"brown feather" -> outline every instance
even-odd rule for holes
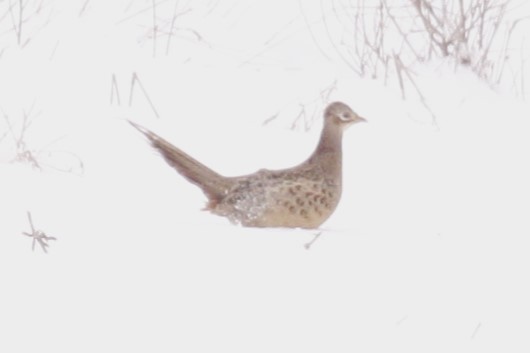
[[[167,163],[173,167],[188,180],[201,188],[210,201],[206,208],[212,208],[223,198],[230,186],[229,180],[209,168],[159,136],[151,131],[129,120],[130,124],[147,137],[153,147],[160,153]]]

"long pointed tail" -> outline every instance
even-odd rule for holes
[[[188,180],[200,187],[210,200],[214,204],[222,198],[229,187],[229,183],[228,178],[222,176],[204,165],[153,132],[131,121],[128,121],[130,124],[147,137],[153,147],[163,156],[167,163],[173,167]]]

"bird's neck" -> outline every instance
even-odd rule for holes
[[[325,124],[318,144],[315,150],[307,162],[312,163],[317,163],[323,166],[323,167],[327,173],[334,173],[340,176],[342,172],[342,130],[337,126],[333,124]]]

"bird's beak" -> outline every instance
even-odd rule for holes
[[[363,122],[364,123],[368,122],[366,119],[360,116],[358,116],[358,122]]]

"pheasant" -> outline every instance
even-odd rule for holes
[[[227,217],[232,223],[236,223],[249,227],[266,227],[317,228],[331,216],[340,201],[342,190],[342,134],[351,124],[367,121],[342,102],[335,102],[328,105],[324,112],[324,126],[317,146],[313,153],[301,164],[287,169],[275,170],[262,169],[254,173],[242,176],[226,177],[214,171],[151,131],[131,121],[128,122],[147,137],[153,147],[161,154],[168,164],[174,168],[186,179],[202,189],[208,200],[205,209],[217,215]]]

